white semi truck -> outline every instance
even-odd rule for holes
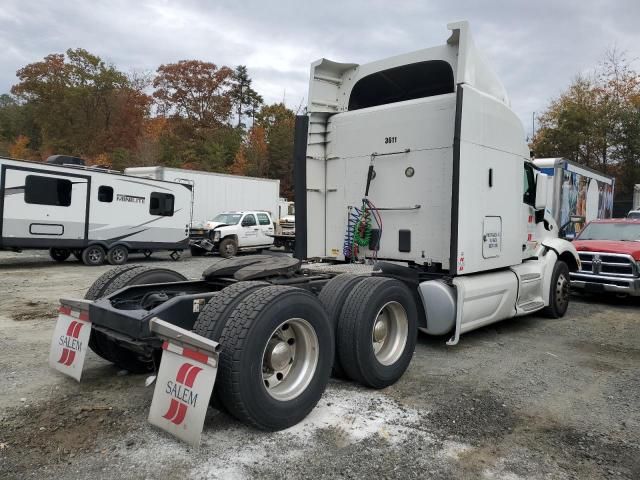
[[[153,371],[162,351],[162,362],[151,415],[153,423],[175,433],[193,407],[162,382],[169,377],[207,399],[213,388],[213,402],[241,421],[268,431],[285,428],[301,420],[315,407],[332,372],[376,389],[391,385],[403,375],[413,355],[418,329],[433,335],[448,335],[448,345],[455,345],[463,333],[494,322],[535,312],[554,318],[564,316],[569,302],[569,272],[577,269],[580,260],[572,244],[557,237],[558,225],[544,210],[550,179],[531,164],[521,122],[510,107],[505,91],[472,42],[467,22],[449,24],[450,36],[443,45],[362,65],[338,63],[323,59],[311,64],[308,116],[297,117],[295,151],[296,223],[296,257],[249,256],[220,260],[205,271],[201,280],[189,281],[176,272],[130,265],[104,274],[87,293],[85,300],[62,300],[64,308],[91,323],[90,345],[95,353],[131,371]],[[50,358],[73,367],[69,354],[55,352]],[[214,372],[200,385],[194,379],[203,368]]]

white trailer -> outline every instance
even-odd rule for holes
[[[563,158],[542,158],[533,160],[534,165],[544,173],[552,177],[552,186],[547,193],[547,208],[559,226],[567,225],[564,232],[568,237],[572,237],[580,231],[587,222],[596,219],[612,218],[615,183],[615,178]],[[573,224],[569,223],[572,216],[584,217],[586,222]]]
[[[636,210],[640,210],[640,184],[636,184],[635,186],[634,184],[634,189],[632,205],[632,209]]]
[[[160,379],[175,378],[205,396],[212,394],[236,419],[266,430],[285,429],[305,417],[318,402],[332,371],[372,388],[387,388],[403,375],[414,353],[418,329],[433,335],[448,335],[450,345],[456,345],[461,334],[501,320],[540,311],[553,318],[563,317],[568,307],[570,274],[580,264],[574,245],[557,237],[557,224],[545,211],[550,178],[532,166],[521,122],[510,107],[504,89],[473,45],[466,21],[449,25],[452,34],[444,45],[361,65],[319,60],[311,65],[308,116],[297,116],[295,141],[296,257],[248,256],[222,260],[208,267],[200,280],[188,282],[178,272],[111,271],[96,281],[83,303],[69,299],[64,306],[82,309],[93,326],[96,353],[131,371],[153,371],[158,350],[163,348]],[[184,439],[184,431],[197,432],[187,440],[197,444],[207,405],[189,405],[163,383],[156,388],[150,421]],[[52,364],[69,375],[81,369],[53,343]],[[208,365],[219,369],[199,383],[193,378]],[[60,316],[61,332],[72,317]],[[331,262],[311,262],[308,257],[330,258]]]
[[[125,263],[130,251],[142,251],[147,254],[156,250],[173,250],[177,259],[177,252],[187,248],[191,205],[191,186],[177,183],[131,177],[114,171],[75,165],[59,165],[0,158],[0,249],[49,249],[54,260],[65,261],[72,253],[87,265],[100,265],[106,260],[115,265]]]
[[[269,212],[273,218],[277,217],[278,212],[280,184],[278,180],[232,175],[158,166],[150,167],[134,167],[125,169],[125,174],[140,177],[191,184],[193,194],[193,226],[201,226],[219,214],[228,211],[257,210]]]

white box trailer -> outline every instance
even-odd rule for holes
[[[278,180],[232,175],[158,166],[150,167],[134,167],[125,169],[125,174],[134,176],[174,182],[186,183],[192,185],[193,199],[193,226],[200,226],[220,213],[228,211],[259,210],[269,212],[274,220],[278,213],[280,181]]]
[[[565,229],[566,235],[573,238],[585,225],[581,223],[570,224],[570,216],[577,216],[584,217],[586,222],[596,219],[612,218],[615,183],[615,178],[584,166],[564,158],[541,158],[533,160],[534,165],[544,173],[553,178],[552,186],[547,193],[547,208],[559,226],[569,224]]]
[[[640,184],[636,184],[634,187],[634,190],[632,204],[632,209],[636,210],[640,210]]]
[[[105,259],[114,264],[125,263],[130,251],[181,250],[187,248],[191,205],[191,186],[163,181],[130,177],[114,171],[75,165],[59,165],[0,158],[0,249],[49,249],[54,260],[65,261],[72,253],[89,265],[100,265]]]

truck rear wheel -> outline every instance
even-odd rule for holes
[[[348,295],[340,314],[337,332],[337,346],[342,367],[350,378],[372,388],[384,388],[396,382],[406,371],[414,352],[417,334],[417,312],[414,298],[409,289],[399,280],[382,277],[369,277],[357,284]]]
[[[238,248],[237,242],[232,238],[224,238],[220,243],[218,249],[221,256],[225,258],[229,258],[234,256],[237,254]]]
[[[265,430],[280,430],[298,423],[315,407],[325,389],[329,379],[334,353],[332,329],[327,315],[319,301],[314,295],[302,289],[284,286],[267,286],[251,293],[231,313],[223,330],[220,340],[222,346],[218,375],[220,398],[228,411],[240,421]]]
[[[236,283],[224,288],[209,300],[195,322],[193,328],[193,332],[197,334],[215,341],[219,341],[221,334],[229,315],[243,299],[255,290],[270,285],[266,282],[256,281],[237,282]]]
[[[245,282],[239,282],[226,287],[211,298],[202,310],[193,326],[193,332],[206,338],[219,342],[223,330],[230,313],[250,294],[257,289],[270,285],[266,282],[256,281],[247,281]],[[214,387],[214,391],[210,401],[211,405],[219,409],[224,409],[219,396],[218,388]],[[221,345],[222,350],[225,345]]]
[[[337,332],[337,328],[339,317],[346,299],[354,287],[361,281],[368,277],[361,275],[357,275],[346,273],[333,277],[322,289],[318,297],[326,311],[333,328],[334,336]],[[332,372],[335,377],[341,378],[345,378],[345,372],[341,365],[337,348]]]
[[[69,257],[71,253],[70,250],[66,249],[56,248],[51,248],[49,251],[50,257],[54,260],[58,262],[62,262],[66,261]]]
[[[122,265],[126,263],[128,258],[129,253],[127,247],[123,245],[117,245],[110,248],[107,253],[107,260],[109,264],[114,265]]]
[[[85,294],[85,299],[94,300],[104,297],[126,286],[144,284],[160,283],[187,280],[184,276],[177,272],[168,269],[148,267],[137,265],[123,265],[106,272],[97,279]],[[92,328],[91,335],[89,341],[89,346],[97,355],[114,364],[133,373],[145,373],[155,369],[152,356],[145,356],[124,347],[116,342],[104,333]]]
[[[560,318],[564,316],[568,308],[570,291],[570,276],[569,269],[566,263],[562,261],[557,261],[554,267],[550,286],[549,299],[549,305],[543,309],[542,313],[549,318]]]

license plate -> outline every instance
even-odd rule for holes
[[[91,329],[91,323],[87,312],[76,310],[64,305],[59,308],[58,318],[51,343],[49,359],[49,365],[54,369],[79,381],[81,376],[87,350]]]
[[[193,446],[199,445],[204,422],[217,373],[217,355],[210,355],[166,341],[163,345],[163,351],[148,419],[150,423],[166,431]]]
[[[585,285],[585,289],[587,292],[596,293],[601,293],[605,292],[605,288],[604,285],[595,283],[586,283]]]

